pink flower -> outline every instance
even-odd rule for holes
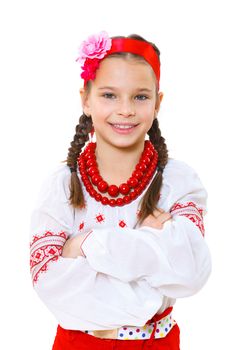
[[[111,44],[112,40],[110,39],[106,31],[101,31],[100,33],[95,35],[89,36],[87,40],[82,42],[82,43],[79,48],[79,57],[75,60],[82,64],[84,64],[86,58],[92,59],[95,58],[101,59],[105,56],[107,51],[111,48]]]
[[[112,43],[112,41],[106,32],[102,30],[99,34],[90,36],[86,41],[83,41],[79,48],[79,57],[75,60],[82,64],[82,69],[81,78],[84,79],[85,84],[90,79],[94,80],[96,75],[96,70],[98,69],[100,60],[105,56],[108,50],[110,50]]]

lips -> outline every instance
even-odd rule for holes
[[[139,124],[127,123],[110,123],[110,126],[111,124],[114,128],[121,129],[130,129],[138,125]]]
[[[112,128],[116,133],[121,134],[128,134],[134,131],[135,129],[139,124],[127,123],[109,123]]]

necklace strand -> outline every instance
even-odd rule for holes
[[[155,171],[158,159],[158,154],[151,142],[146,139],[141,157],[132,174],[128,180],[118,186],[114,185],[115,184],[110,185],[104,180],[100,174],[96,160],[95,150],[96,148],[96,143],[91,142],[86,146],[84,151],[80,155],[78,159],[79,170],[83,182],[87,191],[95,200],[100,202],[104,205],[109,205],[113,207],[118,206],[122,206],[129,203],[138,197],[144,190],[150,181]],[[108,193],[112,197],[111,199],[102,194]],[[98,188],[101,193],[95,190],[94,186]],[[116,199],[119,195],[124,195]]]

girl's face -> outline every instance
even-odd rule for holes
[[[84,113],[92,117],[93,124],[96,135],[96,143],[101,147],[110,145],[117,148],[124,148],[141,147],[144,142],[146,133],[151,127],[153,121],[159,109],[163,94],[161,93],[156,94],[156,85],[153,71],[149,65],[135,60],[126,60],[122,58],[111,57],[101,61],[99,68],[96,72],[96,78],[92,83],[91,89],[88,95],[84,94],[84,89],[80,90],[83,106]]]

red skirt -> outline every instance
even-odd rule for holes
[[[57,332],[52,349],[53,350],[139,350],[143,349],[162,350],[180,350],[180,332],[179,328],[176,323],[169,333],[164,337],[155,339],[153,332],[150,339],[134,340],[106,339],[96,337],[81,331],[73,330],[68,330],[64,329],[59,325],[57,329]],[[166,314],[166,310],[164,313],[153,317],[152,320],[157,321]]]

